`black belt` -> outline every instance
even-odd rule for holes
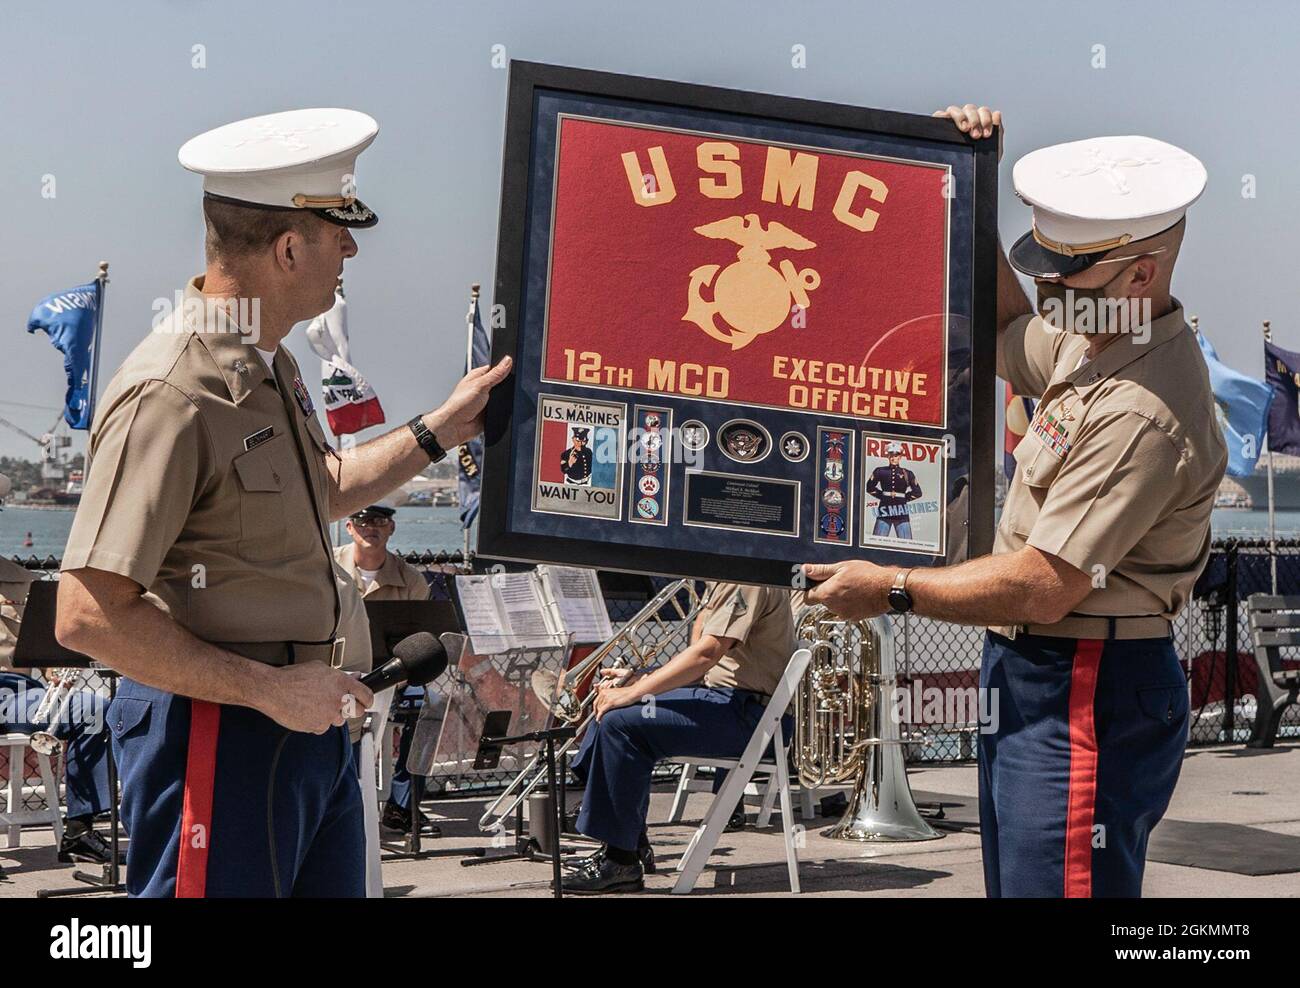
[[[278,667],[313,661],[322,662],[333,668],[342,668],[345,640],[340,638],[322,642],[214,642],[215,646],[260,663]]]

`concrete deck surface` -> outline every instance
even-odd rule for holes
[[[820,833],[833,821],[820,819],[808,822],[799,858],[804,895],[833,896],[982,897],[983,891],[979,838],[974,829],[947,832],[942,840],[887,846],[865,846],[830,840]],[[1300,745],[1288,744],[1260,752],[1238,746],[1190,749],[1166,821],[1237,823],[1300,839]],[[384,863],[386,894],[390,897],[502,896],[548,897],[550,868],[547,862],[515,861],[463,867],[461,854]],[[783,842],[777,823],[761,832],[753,828],[752,824],[742,833],[724,834],[694,893],[700,896],[788,895]],[[1300,872],[1259,876],[1149,861],[1144,894],[1150,897],[1294,897],[1300,895]],[[20,848],[0,849],[0,863],[9,875],[0,885],[0,897],[33,896],[38,889],[68,886],[72,868],[57,863],[49,828],[27,828]],[[683,824],[665,824],[672,791],[664,785],[652,797],[649,833],[661,866],[659,874],[647,877],[645,894],[667,894],[676,876],[672,870],[709,802],[708,794],[691,795]],[[483,807],[482,799],[447,799],[425,804],[444,832],[441,838],[424,842],[426,850],[465,852],[492,844],[474,825]],[[977,784],[974,765],[917,768],[908,773],[919,803],[937,793],[974,798]]]

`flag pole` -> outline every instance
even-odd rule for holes
[[[1269,448],[1267,470],[1268,516],[1271,594],[1277,595],[1276,534],[1273,459],[1273,451]],[[1263,320],[1263,327],[1264,340],[1271,343],[1271,324],[1269,320]],[[1269,447],[1267,432],[1265,446]]]
[[[98,294],[92,355],[88,417],[88,421],[92,427],[97,399],[97,387],[101,350],[102,331],[109,263],[108,261],[100,261],[98,265],[98,274],[96,280],[98,284]],[[89,475],[91,456],[91,449],[88,441],[83,464],[83,482]]]
[[[474,317],[480,295],[481,284],[476,282],[471,284],[470,306],[466,318],[467,325],[466,354],[465,367],[467,372],[472,369],[474,324]],[[466,525],[462,530],[463,545],[462,564],[466,572],[471,571],[470,560],[471,549],[470,542],[470,526]]]

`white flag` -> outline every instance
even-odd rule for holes
[[[337,436],[354,433],[385,421],[383,410],[374,391],[350,361],[346,304],[344,297],[336,294],[334,307],[313,319],[305,331],[313,351],[322,359],[322,383],[325,408],[330,429]]]

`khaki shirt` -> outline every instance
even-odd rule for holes
[[[344,667],[348,672],[360,667],[352,665],[364,652],[365,666],[360,671],[369,671],[373,663],[368,619],[363,600],[428,600],[431,589],[418,571],[390,551],[373,584],[367,590],[354,560],[355,544],[349,543],[333,549],[337,570],[344,583],[340,593],[344,614],[341,632],[346,629],[347,640]],[[353,742],[359,738],[362,719],[348,722]],[[353,638],[359,638],[359,644],[354,648]]]
[[[1093,360],[1079,364],[1087,349],[1086,337],[1053,331],[1037,316],[1022,316],[1007,329],[1002,346],[1006,374],[1016,394],[1041,397],[1030,427],[1014,452],[1017,465],[998,527],[994,552],[1008,553],[1029,545],[1061,558],[1094,579],[1095,588],[1073,611],[1080,615],[1174,617],[1183,606],[1210,552],[1210,515],[1227,460],[1226,447],[1216,419],[1206,364],[1177,302],[1173,311],[1153,321],[1146,343],[1137,336],[1115,340]]]
[[[89,442],[93,459],[63,559],[64,571],[88,567],[120,574],[140,584],[180,623],[201,639],[216,642],[321,642],[333,638],[340,621],[340,600],[328,529],[330,491],[325,458],[333,453],[314,414],[307,414],[294,391],[309,401],[294,359],[280,346],[273,357],[274,382],[265,363],[226,314],[203,305],[201,276],[186,285],[184,308],[168,317],[137,346],[111,380],[97,410]]]
[[[30,584],[37,579],[36,574],[5,558],[0,557],[0,669],[12,668],[12,661],[23,611]]]
[[[705,674],[704,684],[711,687],[729,687],[748,690],[770,696],[777,686],[795,647],[794,632],[789,593],[775,588],[725,583],[711,583],[706,590],[707,598],[697,618],[698,633],[735,639],[737,643]]]
[[[367,588],[355,560],[355,543],[350,543],[334,548],[334,559],[349,576],[364,599],[381,601],[426,600],[430,598],[430,587],[419,571],[392,552],[388,552],[385,561],[377,573],[374,582]]]

